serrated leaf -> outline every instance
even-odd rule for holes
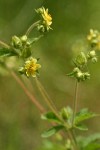
[[[73,126],[79,130],[83,131],[87,131],[88,129],[86,125],[82,124],[77,124],[79,125]]]
[[[0,57],[15,56],[17,54],[13,51],[9,49],[5,48],[0,48]]]
[[[83,109],[81,111],[76,114],[75,119],[75,124],[78,124],[83,121],[94,117],[98,116],[98,115],[92,112],[89,112],[87,108]]]
[[[41,117],[43,120],[47,120],[51,122],[60,123],[60,121],[58,117],[52,112],[48,112],[48,113],[42,115]]]
[[[49,137],[55,134],[59,131],[65,127],[61,125],[57,125],[59,126],[55,126],[51,128],[44,132],[41,136],[45,138]]]

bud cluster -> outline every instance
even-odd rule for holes
[[[93,63],[97,62],[98,59],[97,58],[96,50],[100,48],[100,47],[97,46],[100,46],[100,33],[96,30],[92,30],[91,28],[90,33],[87,37],[87,39],[89,43],[90,47],[91,45],[91,51],[89,48],[89,51],[86,55],[84,52],[80,52],[80,54],[77,54],[79,55],[75,58],[74,63],[75,67],[72,72],[68,74],[68,76],[73,77],[75,77],[76,78],[78,82],[88,80],[86,79],[90,79],[90,75],[88,71],[86,70],[88,62],[89,61],[93,62]],[[84,71],[85,70],[87,71]]]
[[[31,56],[31,44],[26,35],[24,35],[20,37],[16,36],[13,36],[12,38],[11,45],[14,50],[18,53],[18,55],[23,57],[26,58],[30,56]]]

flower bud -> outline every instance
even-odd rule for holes
[[[87,59],[84,53],[85,52],[82,52],[77,56],[75,61],[76,65],[81,66],[85,65],[87,63]]]
[[[93,49],[92,51],[90,51],[89,55],[90,53],[90,57],[92,57],[96,56],[96,53]]]
[[[77,73],[81,70],[77,67],[75,69],[74,67],[73,73]]]
[[[21,40],[21,42],[26,43],[27,41],[27,37],[28,36],[24,35],[20,38]]]
[[[84,75],[84,80],[89,79],[90,79],[90,74],[87,72],[85,72]]]
[[[22,45],[20,38],[16,36],[13,36],[12,39],[12,46],[15,48],[20,48]]]
[[[97,57],[93,57],[92,60],[93,63],[96,63],[98,61]]]
[[[77,73],[76,77],[79,79],[81,79],[83,77],[83,73],[81,71]]]
[[[69,116],[68,112],[66,108],[63,108],[61,111],[61,115],[64,120],[67,120]]]

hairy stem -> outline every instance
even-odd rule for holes
[[[27,88],[25,86],[18,76],[12,71],[10,72],[13,78],[14,78],[24,91],[25,93],[29,98],[35,105],[42,114],[43,112],[44,114],[45,110],[41,104],[37,101],[33,95],[34,94],[31,94]]]
[[[75,94],[73,106],[73,112],[72,125],[74,125],[74,121],[76,112],[77,110],[78,98],[77,99],[78,93],[78,81],[76,79],[75,88]]]
[[[36,82],[41,88],[45,95],[51,104],[53,108],[54,106],[54,108],[57,112],[57,109],[53,101],[53,99],[52,101],[47,92],[39,80],[36,78]]]
[[[2,41],[0,41],[0,45],[5,48],[9,49],[11,47],[9,45]]]
[[[40,22],[40,20],[36,22],[31,25],[26,32],[27,37],[28,36],[35,26],[36,27]]]
[[[49,99],[48,95],[41,84],[37,78],[36,79],[36,83],[39,90],[45,101],[48,106],[56,115],[56,117],[57,115],[59,119],[59,116],[57,112],[57,110],[54,105],[52,101]]]

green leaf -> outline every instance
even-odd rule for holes
[[[79,137],[77,138],[78,142],[78,144],[79,144],[81,149],[84,150],[99,150],[100,148],[100,133],[96,133],[94,134],[93,134],[87,137]]]
[[[44,36],[42,35],[41,35],[38,37],[29,39],[29,43],[32,44],[36,42],[41,38]]]
[[[85,147],[89,144],[94,142],[98,140],[100,141],[100,133],[95,133],[97,134],[93,134],[85,138],[84,143],[84,147]]]
[[[43,120],[47,120],[51,122],[60,123],[60,121],[58,117],[52,112],[48,112],[48,113],[42,115],[41,117]]]
[[[12,50],[5,48],[0,48],[0,57],[15,56],[16,56],[16,53]]]
[[[73,126],[79,130],[83,131],[87,131],[88,129],[86,125],[82,124],[77,124],[79,125]]]
[[[98,115],[92,112],[89,112],[87,108],[82,109],[80,112],[79,111],[76,115],[75,118],[75,124],[78,124],[83,121],[94,117],[98,116]]]
[[[61,125],[57,125],[59,126],[55,126],[51,128],[44,132],[41,136],[45,138],[49,137],[55,134],[59,131],[65,127]]]

